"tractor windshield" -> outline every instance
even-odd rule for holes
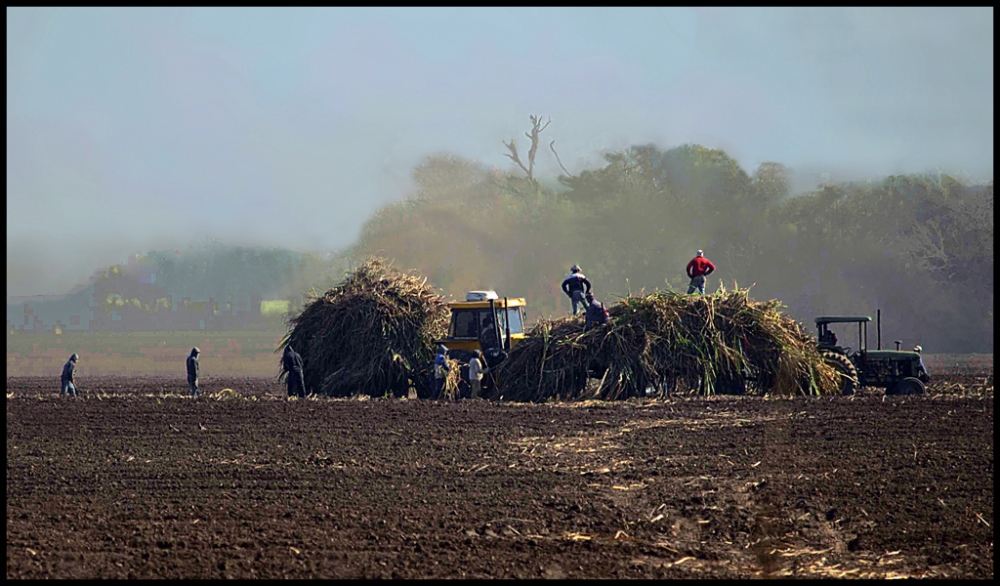
[[[452,336],[457,339],[479,339],[481,332],[485,329],[492,329],[491,309],[455,309],[452,313]],[[499,320],[500,336],[505,338],[507,325],[506,320],[510,319],[510,334],[519,334],[523,332],[523,321],[520,307],[512,307],[504,311],[502,307],[497,309],[497,316]]]
[[[453,330],[452,335],[454,338],[477,339],[479,330],[478,327],[479,317],[476,310],[453,310],[452,322]]]
[[[507,308],[507,314],[509,317],[510,327],[510,331],[512,334],[523,333],[523,327],[521,311],[520,307]]]

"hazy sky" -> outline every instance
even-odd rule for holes
[[[667,148],[690,142],[723,148],[749,172],[762,161],[778,161],[800,171],[885,175],[941,167],[984,179],[993,177],[993,8],[646,9],[206,8],[7,8],[7,296],[63,293],[97,269],[148,249],[182,248],[195,237],[213,237],[232,244],[278,246],[301,250],[333,250],[350,244],[371,212],[409,192],[411,170],[426,155],[446,152],[507,168],[502,141],[515,138],[525,151],[528,114],[551,116],[544,143],[553,139],[570,171],[600,165],[600,151],[653,142]],[[543,173],[559,173],[548,150],[539,148],[538,163]]]

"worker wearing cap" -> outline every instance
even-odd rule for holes
[[[436,400],[440,398],[442,392],[446,384],[447,374],[450,369],[447,360],[447,348],[443,345],[439,345],[438,352],[435,357],[434,366],[434,389],[432,399]]]
[[[571,298],[573,315],[577,315],[580,308],[586,309],[586,304],[584,298],[585,293],[590,292],[591,288],[591,283],[583,274],[579,265],[575,265],[571,268],[571,272],[563,281],[561,287],[565,294]]]
[[[61,387],[60,396],[64,395],[77,396],[77,391],[74,385],[74,376],[76,364],[78,360],[78,354],[73,353],[64,366],[61,376]]]
[[[926,368],[922,359],[922,348],[920,345],[916,345],[913,350],[918,354],[919,367],[920,371],[918,378],[921,378],[922,381],[925,376],[929,379],[929,377],[926,372]],[[926,380],[923,382],[927,382]]]
[[[190,396],[194,397],[198,397],[199,393],[198,385],[199,381],[200,367],[198,356],[199,356],[200,352],[199,348],[193,347],[186,361],[187,371],[187,376],[190,389]]]
[[[686,268],[687,275],[691,280],[687,293],[692,294],[697,290],[700,294],[704,295],[705,291],[705,278],[715,271],[715,265],[705,257],[702,250],[698,250],[695,258],[690,261]]]

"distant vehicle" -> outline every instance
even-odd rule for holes
[[[867,316],[824,316],[814,318],[818,329],[818,349],[826,362],[840,374],[842,395],[852,395],[856,387],[884,387],[887,395],[925,394],[925,383],[929,382],[930,377],[921,364],[920,354],[914,351],[903,351],[899,349],[902,342],[896,341],[897,350],[882,350],[880,319],[878,325],[877,350],[868,350],[867,323],[873,320]],[[840,345],[829,326],[835,323],[858,323],[858,340],[857,349]]]

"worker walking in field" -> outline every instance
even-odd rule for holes
[[[304,371],[303,361],[300,355],[289,345],[284,349],[284,354],[282,359],[284,368],[287,374],[288,397],[297,396],[303,399],[306,395],[304,387]]]
[[[578,308],[586,309],[584,294],[591,292],[591,283],[584,275],[578,265],[574,265],[571,269],[571,273],[563,280],[561,287],[565,294],[570,297],[572,304],[572,310],[575,317],[578,313]]]
[[[61,385],[60,396],[67,395],[77,397],[77,391],[74,385],[74,376],[76,364],[78,360],[78,354],[74,353],[69,358],[63,368],[61,376]]]
[[[200,351],[198,347],[193,347],[186,361],[187,371],[187,377],[190,389],[190,396],[195,397],[199,397],[199,382],[200,368],[199,357]]]
[[[691,280],[687,293],[692,294],[697,290],[700,294],[705,295],[705,278],[714,272],[715,268],[714,264],[705,257],[702,250],[698,250],[696,257],[689,262],[686,268],[687,275]]]
[[[480,350],[475,350],[472,358],[470,359],[468,368],[469,376],[469,380],[471,388],[471,398],[475,399],[480,398],[482,393],[481,384],[483,375],[491,370],[484,364],[483,355]]]
[[[446,383],[447,373],[451,370],[447,362],[447,348],[443,345],[439,345],[438,353],[435,357],[434,366],[434,391],[432,397],[433,401],[439,399]]]
[[[583,331],[587,331],[591,328],[609,322],[609,313],[604,304],[596,300],[590,291],[586,295],[587,305],[585,326]]]

